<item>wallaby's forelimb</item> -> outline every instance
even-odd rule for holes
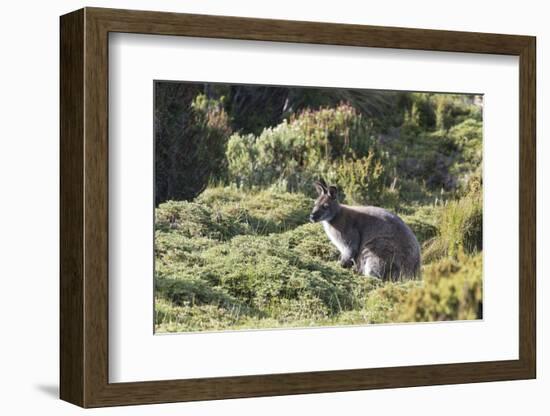
[[[345,241],[345,247],[346,249],[341,252],[340,261],[340,265],[345,268],[350,268],[358,263],[357,258],[359,251],[360,246],[358,233],[353,232],[349,240]]]
[[[355,263],[355,256],[345,256],[347,257],[341,256],[340,259],[340,265],[345,268],[351,268]]]

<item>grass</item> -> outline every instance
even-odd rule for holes
[[[481,221],[480,200],[471,195],[445,205],[433,204],[403,210],[400,215],[411,227],[423,246],[423,281],[384,283],[376,279],[357,275],[338,266],[338,253],[328,240],[320,224],[307,223],[312,199],[299,193],[289,193],[274,189],[243,191],[235,187],[210,187],[193,202],[168,201],[156,208],[155,323],[157,332],[175,332],[236,329],[321,326],[477,318],[481,317]]]
[[[427,262],[444,257],[451,257],[455,258],[461,252],[473,253],[482,249],[482,201],[479,194],[472,194],[458,200],[447,202],[437,213],[436,220],[438,224],[437,234],[427,242],[424,253],[424,258]]]

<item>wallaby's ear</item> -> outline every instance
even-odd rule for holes
[[[337,187],[332,185],[328,187],[328,194],[332,199],[336,199],[337,197]]]
[[[328,191],[325,184],[319,181],[313,182],[316,189],[320,196],[321,195],[327,193]]]

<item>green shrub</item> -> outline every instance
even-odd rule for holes
[[[429,132],[404,126],[401,130],[399,138],[388,144],[389,151],[396,156],[396,167],[397,175],[403,180],[422,185],[430,190],[453,190],[456,186],[456,178],[451,174],[450,170],[457,155],[457,145],[442,131]]]
[[[330,244],[323,228],[317,224],[312,223],[302,225],[279,236],[280,238],[285,240],[285,244],[291,249],[298,253],[314,258],[329,262],[338,260],[339,256],[339,252],[334,245]]]
[[[448,130],[448,136],[457,144],[459,149],[463,154],[463,158],[468,161],[480,162],[482,157],[482,136],[483,126],[481,121],[476,119],[468,118],[462,122],[454,125]]]
[[[235,134],[230,138],[227,149],[229,180],[244,188],[267,187],[274,185],[283,190],[313,195],[313,181],[323,176],[330,182],[338,185],[350,201],[361,203],[379,203],[391,182],[391,161],[388,155],[379,150],[368,122],[350,106],[342,104],[336,108],[313,111],[306,110],[298,116],[275,127],[265,129],[259,136]],[[397,191],[394,186],[388,193]]]
[[[457,94],[423,93],[411,93],[405,97],[405,111],[403,125],[425,132],[437,130],[447,131],[453,126],[460,123],[469,118],[481,120],[481,111],[479,107],[468,101],[470,98],[463,95]]]
[[[186,276],[186,278],[172,277],[163,276],[162,269],[157,269],[157,278],[155,281],[155,291],[159,296],[169,299],[174,305],[202,305],[233,306],[242,304],[237,299],[229,295],[221,288],[211,286],[207,281],[198,276],[194,278],[190,276]]]
[[[224,174],[225,166],[225,155],[226,143],[231,131],[228,117],[219,101],[208,99],[203,95],[198,95],[192,100],[187,95],[175,96],[167,94],[162,94],[163,84],[159,84],[156,88],[160,89],[155,95],[155,204],[171,199],[178,200],[191,200],[204,190],[212,178],[220,177]]]
[[[364,309],[368,318],[367,323],[386,323],[401,322],[395,319],[395,311],[406,298],[408,292],[418,284],[416,282],[398,283],[389,282],[370,292],[366,298]]]
[[[351,107],[343,105],[335,109],[324,109],[316,112],[305,111],[298,116],[273,128],[267,128],[258,136],[232,136],[228,144],[227,155],[230,176],[236,183],[247,187],[258,186],[264,187],[284,181],[290,191],[303,190],[307,185],[307,192],[311,190],[311,179],[325,173],[335,159],[367,146],[370,141],[367,123]]]
[[[448,130],[455,125],[460,123],[469,118],[481,119],[481,114],[478,107],[465,101],[466,97],[462,95],[454,94],[434,94],[432,99],[434,100],[436,108],[436,125],[439,130]]]
[[[353,156],[362,156],[368,154],[374,144],[373,132],[370,123],[350,105],[342,104],[335,108],[323,108],[316,111],[305,110],[296,117],[291,118],[290,124],[299,130],[303,138],[308,164],[314,164],[331,161],[342,157]]]
[[[436,125],[436,114],[431,94],[425,93],[411,93],[409,97],[410,104],[409,105],[409,109],[405,114],[404,121],[404,125],[424,130],[432,130]]]
[[[424,267],[422,273],[422,281],[413,281],[398,283],[390,282],[372,290],[367,295],[362,315],[367,323],[425,322],[430,321],[482,319],[482,262],[481,253],[472,257],[462,254],[456,259],[446,258]]]
[[[386,189],[386,180],[384,168],[381,161],[374,158],[374,153],[369,153],[368,156],[358,159],[348,161],[344,160],[340,163],[335,165],[336,175],[336,182],[351,203],[361,205],[372,205],[379,204]]]
[[[423,284],[419,287],[413,289],[400,299],[394,311],[394,319],[398,322],[407,322],[412,321],[417,322],[451,320],[469,320],[482,318],[482,258],[479,254],[472,257],[468,257],[464,255],[459,255],[457,260],[446,258],[435,264],[425,267],[423,271]]]

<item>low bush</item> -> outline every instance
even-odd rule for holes
[[[425,267],[423,271],[423,285],[411,290],[397,302],[393,319],[398,322],[417,322],[451,320],[469,320],[482,318],[482,258],[480,253],[472,257],[461,254],[456,259],[446,258],[436,263]]]
[[[286,191],[298,192],[313,195],[312,182],[322,176],[330,182],[339,186],[349,200],[355,202],[380,203],[385,190],[392,182],[391,171],[391,161],[388,155],[379,150],[368,122],[350,106],[343,104],[333,109],[323,109],[316,111],[304,111],[299,115],[272,128],[266,128],[259,136],[234,134],[230,139],[227,148],[227,153],[229,180],[246,189],[268,187],[275,185]]]
[[[408,111],[405,111],[403,123],[404,125],[427,131],[432,130],[436,127],[437,117],[435,108],[431,94],[427,93],[413,93],[408,96]]]
[[[480,108],[466,101],[466,97],[462,95],[444,94],[434,94],[432,98],[435,104],[436,120],[436,127],[441,130],[447,130],[467,119],[473,119],[480,120],[481,118]]]
[[[350,203],[358,205],[379,205],[387,192],[386,172],[380,159],[375,158],[373,152],[366,156],[358,159],[347,161],[343,159],[341,163],[335,164],[336,179],[334,182],[340,186],[340,190],[346,196],[346,200]]]

